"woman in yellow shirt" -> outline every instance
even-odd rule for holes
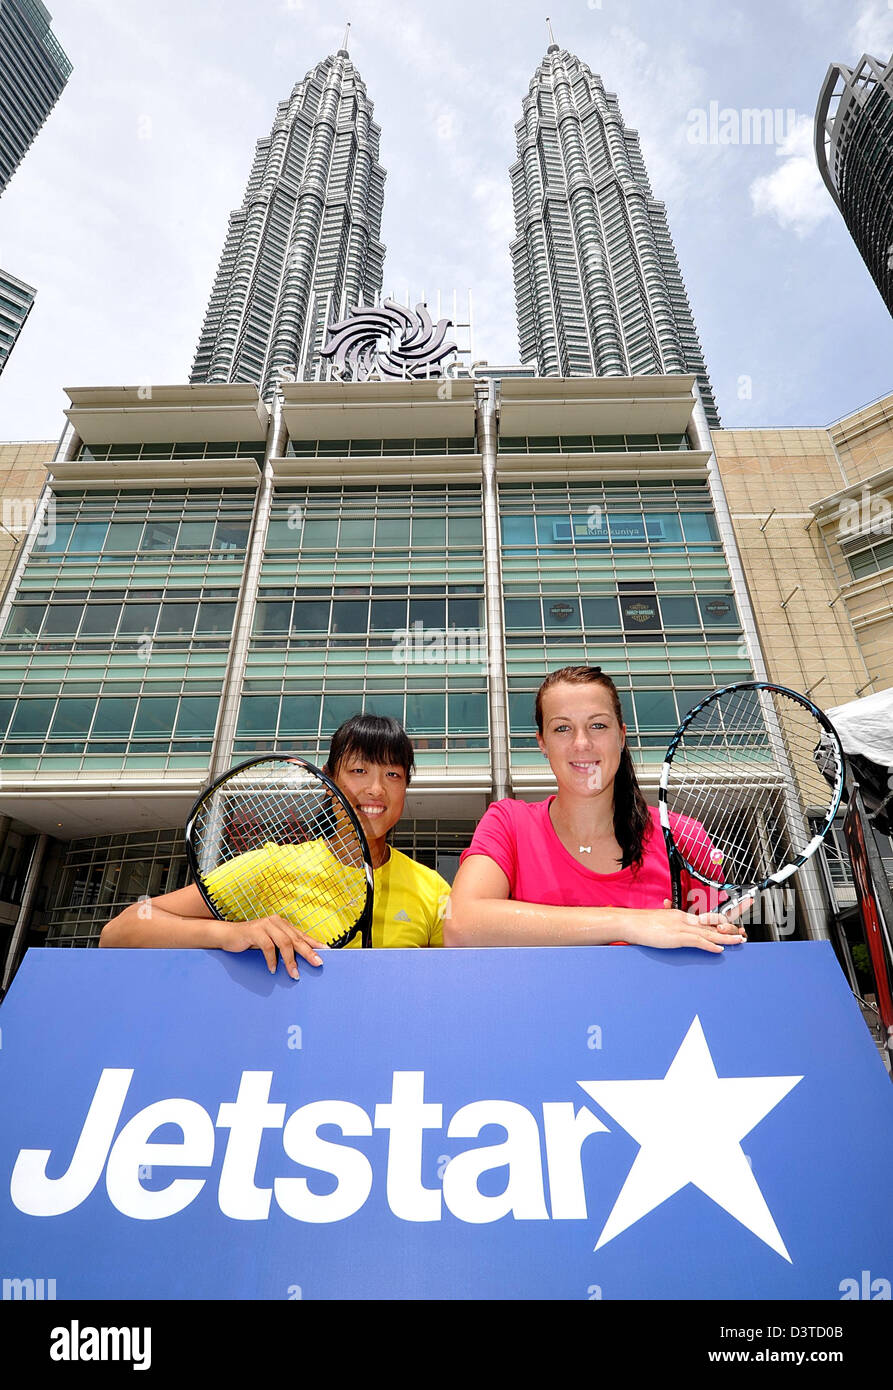
[[[346,721],[334,734],[324,771],[335,781],[357,813],[369,847],[374,879],[372,934],[374,948],[442,946],[442,922],[450,887],[439,874],[389,846],[386,836],[401,817],[414,765],[413,747],[401,725],[394,719],[361,713]],[[297,956],[320,966],[322,943],[277,914],[245,922],[216,920],[195,883],[180,890],[129,906],[104,926],[99,942],[102,947],[216,947],[235,952],[260,948],[271,971],[275,971],[277,949],[294,979],[298,978]]]

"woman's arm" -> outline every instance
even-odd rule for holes
[[[179,890],[134,904],[125,909],[103,927],[99,943],[101,947],[148,948],[218,948],[235,952],[256,948],[262,951],[270,971],[275,973],[277,947],[289,973],[297,980],[298,972],[295,955],[299,955],[315,966],[323,963],[317,952],[323,945],[281,917],[271,916],[246,922],[221,921],[215,918],[196,885],[192,884]]]
[[[473,854],[462,863],[454,881],[444,924],[444,946],[453,947],[600,945],[618,941],[661,948],[692,947],[720,953],[724,943],[745,940],[739,929],[717,913],[698,915],[670,909],[639,909],[604,907],[564,907],[520,902],[509,899],[509,879],[490,856]]]

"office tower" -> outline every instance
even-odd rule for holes
[[[2,372],[27,318],[33,306],[36,290],[31,286],[4,271],[0,270],[0,374]]]
[[[50,29],[51,17],[39,0],[4,0],[0,5],[0,194],[6,186],[62,91],[72,70],[72,65]]]
[[[864,54],[854,69],[841,64],[830,64],[819,98],[815,121],[815,146],[819,170],[890,312],[893,313],[893,58],[886,63]]]
[[[254,382],[269,401],[278,378],[312,379],[327,319],[361,302],[371,302],[381,290],[385,247],[379,239],[385,172],[378,161],[380,129],[373,121],[373,106],[345,47],[318,63],[279,105],[270,136],[258,142],[242,206],[231,214],[227,236],[189,380],[195,383]]]
[[[636,132],[625,126],[616,95],[606,91],[601,78],[553,40],[531,83],[516,130],[518,159],[510,168],[517,238],[511,244],[521,359],[536,362],[540,373],[565,377],[583,375],[610,376],[691,372],[697,377],[709,425],[720,422],[662,202],[653,197]]]

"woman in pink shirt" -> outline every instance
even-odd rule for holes
[[[696,947],[713,953],[747,938],[742,928],[716,912],[699,914],[672,909],[670,869],[657,811],[647,805],[636,781],[617,689],[599,667],[576,666],[553,672],[542,684],[536,698],[537,741],[556,778],[559,790],[544,802],[530,803],[508,799],[491,804],[478,826],[469,847],[463,852],[444,923],[445,946],[540,946],[626,943],[656,947]],[[713,846],[702,829],[705,863]]]

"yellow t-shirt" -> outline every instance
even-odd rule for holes
[[[373,949],[392,948],[443,947],[442,923],[451,887],[439,874],[392,847],[388,861],[373,871],[374,891],[372,926]],[[362,946],[358,935],[348,946]]]
[[[222,917],[230,921],[251,920],[264,915],[278,914],[328,945],[352,925],[365,899],[365,868],[342,864],[325,841],[320,839],[299,845],[268,844],[231,860],[205,876],[205,887]],[[374,872],[372,935],[374,948],[442,946],[442,920],[450,887],[440,875],[392,848],[388,862]],[[361,947],[359,934],[348,945]]]

